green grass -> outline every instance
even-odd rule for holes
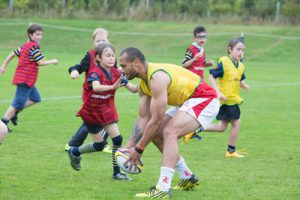
[[[98,153],[83,155],[82,169],[79,173],[71,169],[67,155],[63,150],[65,144],[81,124],[81,120],[75,117],[75,113],[79,110],[81,103],[80,97],[61,100],[55,100],[56,97],[72,97],[81,96],[83,77],[78,80],[70,80],[67,71],[68,67],[78,63],[88,50],[92,48],[91,39],[92,30],[98,27],[106,27],[111,33],[111,41],[116,47],[118,52],[128,46],[140,47],[150,62],[167,62],[178,64],[183,58],[185,49],[192,41],[191,32],[196,24],[188,24],[153,22],[70,20],[56,20],[34,19],[30,21],[49,25],[64,26],[90,30],[90,31],[63,30],[45,27],[41,48],[47,58],[59,58],[59,65],[41,68],[37,85],[44,102],[21,113],[18,127],[12,127],[13,133],[7,135],[0,149],[0,199],[134,199],[134,194],[145,190],[157,182],[161,160],[159,152],[151,144],[142,156],[145,165],[144,172],[139,175],[131,175],[135,180],[131,184],[111,180],[111,159],[108,154]],[[243,160],[225,159],[224,155],[227,143],[229,130],[222,134],[212,133],[204,133],[202,142],[192,140],[186,145],[180,144],[181,153],[191,168],[201,179],[200,187],[188,192],[173,192],[173,199],[279,199],[300,199],[300,138],[299,134],[300,106],[300,70],[299,63],[300,39],[300,27],[264,26],[222,25],[207,24],[208,40],[206,47],[206,56],[217,61],[218,57],[226,54],[226,47],[228,40],[243,31],[246,38],[246,47],[245,60],[247,81],[250,86],[249,92],[241,92],[245,103],[241,106],[242,114],[242,122],[238,143],[238,149],[246,148],[249,154]],[[0,63],[14,49],[26,40],[26,24],[31,20],[21,19],[0,19]],[[119,126],[126,142],[130,134],[138,110],[138,95],[129,95],[126,90],[122,89],[116,99],[120,119]],[[15,88],[11,83],[17,60],[13,60],[4,75],[0,76],[0,109],[3,116],[14,95]],[[183,35],[169,36],[128,35],[117,32],[133,32],[169,34],[174,33]],[[254,36],[246,33],[254,33],[278,36],[277,38]],[[281,36],[299,37],[297,39],[282,39]],[[173,185],[180,179],[175,175]]]

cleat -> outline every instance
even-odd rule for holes
[[[68,143],[66,144],[64,149],[66,150],[64,151],[68,151],[71,147],[72,149],[72,146],[69,146]]]
[[[71,147],[68,151],[68,154],[70,159],[70,163],[73,169],[77,171],[78,171],[81,169],[80,160],[81,162],[81,158],[80,156],[76,156],[72,153],[72,149]]]
[[[118,180],[132,181],[133,179],[129,177],[124,173],[119,173],[117,174],[112,176],[113,179]]]
[[[11,121],[10,119],[11,123],[15,126],[17,126],[18,118],[17,112],[11,119]]]
[[[231,153],[227,151],[226,150],[225,157],[228,158],[244,158],[244,155],[240,154],[235,151],[236,152],[231,152]]]
[[[112,149],[111,148],[107,143],[104,147],[104,149],[102,151],[105,153],[111,154],[112,153]]]
[[[191,133],[186,134],[183,139],[183,143],[187,143],[194,135],[196,133],[193,132],[189,132]]]
[[[180,179],[178,183],[175,187],[172,188],[175,190],[188,190],[193,188],[198,185],[199,185],[199,179],[193,174],[190,178],[186,179]]]
[[[13,132],[12,129],[11,129],[7,126],[8,133],[12,133]]]
[[[196,134],[194,134],[191,139],[195,139],[201,141],[202,139],[202,137],[200,135]]]
[[[149,191],[148,191],[144,193],[139,193],[135,195],[135,197],[148,198],[169,198],[173,195],[171,195],[171,190],[167,191],[162,191],[158,186],[154,186],[149,188]]]

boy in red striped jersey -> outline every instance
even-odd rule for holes
[[[215,65],[214,64],[213,60],[206,60],[204,48],[204,46],[207,40],[207,33],[205,27],[201,26],[197,26],[196,28],[195,26],[193,33],[194,37],[194,41],[191,46],[188,47],[185,54],[185,57],[182,62],[182,67],[183,67],[195,73],[200,76],[202,81],[204,81],[204,67],[209,67],[213,65]],[[184,143],[188,142],[190,138],[195,138],[199,140],[203,139],[200,135],[196,134],[198,131],[190,133],[186,135],[185,134],[183,141]]]
[[[27,31],[29,40],[26,42],[19,48],[10,53],[3,63],[0,69],[0,74],[3,74],[8,64],[15,56],[19,57],[18,63],[13,80],[13,84],[16,85],[16,93],[11,105],[7,110],[4,116],[1,120],[7,125],[11,120],[14,125],[17,125],[17,115],[20,111],[41,101],[40,95],[35,85],[38,76],[39,66],[59,63],[57,59],[46,60],[40,49],[40,45],[39,45],[43,35],[43,28],[37,24],[33,24],[28,27]]]

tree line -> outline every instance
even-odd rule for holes
[[[196,21],[200,19],[210,20],[213,22],[250,22],[254,23],[267,22],[277,23],[300,24],[300,0],[0,0],[1,17],[11,17],[36,16],[62,18],[87,18],[102,19],[139,20],[150,20],[187,21]]]

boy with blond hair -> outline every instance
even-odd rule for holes
[[[69,68],[70,77],[73,79],[77,79],[81,73],[85,72],[86,79],[88,74],[87,73],[90,68],[91,67],[95,65],[95,53],[94,49],[93,49],[86,53],[85,57],[81,60],[80,64],[78,64]],[[83,122],[81,125],[70,141],[65,145],[65,151],[67,151],[72,147],[77,147],[81,146],[84,142],[88,134],[87,128]],[[95,29],[92,36],[93,40],[93,43],[94,47],[102,43],[109,43],[109,34],[107,30],[102,28],[98,28],[96,29]],[[108,136],[105,130],[106,129],[101,129],[99,132],[103,137],[106,143],[105,147],[102,151],[106,153],[111,153],[112,151],[110,147],[107,143],[106,141]],[[83,91],[82,98],[84,102],[85,98],[86,100],[88,87],[87,82],[84,82],[83,87]],[[116,68],[116,64],[115,62],[115,66]]]

